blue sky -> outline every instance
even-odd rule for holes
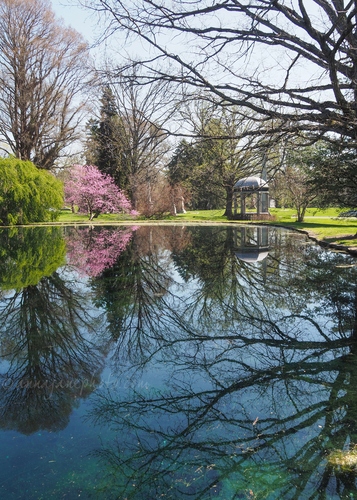
[[[98,34],[96,31],[95,20],[90,11],[84,9],[76,6],[69,0],[52,0],[52,7],[57,16],[63,18],[65,25],[70,26],[80,32],[89,43],[93,42]]]
[[[98,14],[89,10],[78,6],[80,0],[51,0],[53,10],[57,16],[63,19],[66,26],[70,26],[83,35],[86,41],[92,46],[98,40],[104,31],[103,22],[101,28],[98,18]],[[103,55],[104,53],[111,54],[111,57],[120,61],[126,58],[138,58],[138,54],[142,54],[145,50],[142,44],[138,39],[136,42],[129,43],[125,38],[117,34],[111,36],[109,42],[103,44],[100,48],[97,54]],[[94,49],[94,54],[96,53]]]

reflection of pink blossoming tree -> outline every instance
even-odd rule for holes
[[[132,228],[123,230],[116,229],[96,228],[87,228],[73,229],[70,233],[67,239],[67,258],[70,264],[76,267],[80,274],[95,277],[102,273],[104,269],[109,268],[113,265],[122,251],[124,251],[132,237],[132,232],[138,228],[133,227]]]
[[[96,166],[90,165],[73,165],[70,178],[64,185],[66,202],[78,206],[79,213],[87,213],[90,220],[96,217],[101,213],[106,212],[112,213],[125,212],[130,212],[134,214],[130,203],[121,190],[116,186],[112,177],[101,172]]]

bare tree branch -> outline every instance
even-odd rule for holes
[[[227,105],[242,106],[262,116],[260,131],[273,133],[266,123],[273,118],[279,125],[279,130],[306,131],[319,137],[334,134],[348,137],[354,144],[357,140],[357,49],[356,22],[357,8],[354,1],[320,0],[298,0],[292,3],[285,0],[228,0],[219,2],[174,0],[168,7],[164,1],[149,0],[124,2],[120,0],[91,0],[90,7],[109,16],[110,22],[106,34],[121,33],[138,37],[151,49],[143,67],[147,70],[141,74],[142,82],[160,79],[179,85],[185,85],[189,98],[191,90],[203,89],[211,93],[215,100]],[[159,70],[151,64],[154,59],[169,63]]]

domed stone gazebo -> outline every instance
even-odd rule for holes
[[[267,219],[269,215],[269,189],[268,182],[260,177],[256,176],[250,176],[245,178],[238,180],[234,186],[233,191],[234,201],[234,218],[244,220],[253,220],[265,215]],[[251,211],[247,212],[246,202],[248,197],[253,195],[255,196],[255,203],[256,211]],[[240,198],[240,212],[238,209],[238,198]]]

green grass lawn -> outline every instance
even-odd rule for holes
[[[276,222],[284,226],[306,231],[315,236],[320,240],[330,243],[342,244],[349,246],[357,246],[357,218],[353,217],[349,218],[338,217],[342,209],[332,208],[321,210],[314,208],[309,208],[306,213],[304,222],[300,223],[296,222],[296,212],[292,209],[272,209],[271,212],[276,218]]]
[[[87,224],[92,224],[111,223],[130,221],[136,220],[136,218],[125,214],[102,214],[97,218],[92,221],[88,221],[88,216],[83,214],[74,214],[68,210],[63,210],[60,214],[57,222],[63,223],[80,224],[80,223]]]
[[[303,230],[308,232],[320,240],[351,246],[357,246],[357,218],[339,218],[340,209],[332,208],[323,210],[311,208],[307,210],[304,222],[300,223],[296,222],[296,211],[293,209],[271,209],[270,212],[275,217],[275,221],[269,222],[263,221],[267,224],[278,224],[288,228]],[[158,220],[162,223],[179,222],[185,223],[193,222],[245,224],[249,224],[252,222],[233,221],[229,221],[223,215],[224,209],[217,210],[205,210],[189,211],[185,214],[179,214],[175,217],[169,215]],[[83,215],[73,214],[68,210],[62,212],[58,221],[59,223],[86,224],[106,224],[122,222],[145,222],[156,223],[153,219],[137,218],[123,214],[103,214],[90,223],[87,216]]]

